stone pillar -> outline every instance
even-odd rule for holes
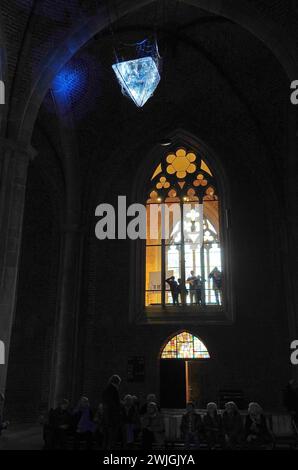
[[[17,282],[22,232],[22,227],[26,188],[27,172],[29,161],[34,158],[35,152],[31,147],[25,148],[9,140],[1,139],[0,142],[0,339],[5,343],[5,364],[0,366],[0,392],[5,393],[8,360],[9,356],[10,339],[16,303]]]
[[[52,369],[50,400],[50,406],[56,406],[61,398],[69,398],[73,400],[78,398],[80,379],[80,357],[79,353],[80,331],[79,319],[80,305],[80,292],[82,269],[82,264],[83,230],[77,225],[62,227],[61,248],[61,255],[59,279],[59,287],[57,303],[57,319],[55,331],[54,348],[54,355]]]

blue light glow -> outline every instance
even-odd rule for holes
[[[138,59],[121,62],[111,65],[122,88],[123,93],[131,98],[138,107],[142,107],[153,94],[160,80],[160,75],[156,64],[152,57],[143,57]]]
[[[54,79],[52,85],[54,91],[59,94],[66,95],[70,95],[74,92],[81,88],[82,76],[80,69],[70,67],[66,67],[60,70]]]

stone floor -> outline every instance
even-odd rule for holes
[[[40,450],[43,448],[42,431],[41,426],[35,425],[26,425],[18,426],[10,426],[7,430],[3,432],[0,438],[0,450]]]

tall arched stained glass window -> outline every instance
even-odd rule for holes
[[[193,335],[188,332],[184,331],[170,339],[164,348],[161,355],[161,359],[209,359],[210,357],[209,353],[205,345],[200,339]]]
[[[224,278],[222,266],[221,253],[219,202],[216,179],[212,170],[202,155],[189,149],[180,147],[165,154],[161,162],[153,170],[148,193],[147,208],[146,270],[145,306],[161,305],[166,306],[177,305],[192,306],[201,309],[210,305],[220,308],[223,301],[222,295]]]

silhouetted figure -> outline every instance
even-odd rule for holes
[[[103,419],[104,421],[103,412],[103,405],[101,402],[98,407],[94,416],[94,420],[96,427],[95,433],[94,437],[98,447],[102,449],[104,437],[104,424]]]
[[[152,449],[153,443],[156,443],[158,447],[162,448],[164,446],[165,438],[165,429],[163,415],[159,411],[156,403],[152,402],[148,404],[146,414],[142,418],[142,447],[144,450],[148,450]]]
[[[3,418],[3,414],[2,416],[3,410],[3,406],[5,398],[3,394],[1,392],[0,395],[0,437],[1,435],[3,430],[7,429],[8,425],[9,425],[9,421],[4,421]]]
[[[177,281],[176,281],[174,276],[172,276],[167,279],[166,278],[166,283],[169,285],[172,297],[173,302],[174,306],[175,304],[179,305],[179,287]]]
[[[216,445],[222,445],[223,440],[222,429],[222,419],[220,415],[217,410],[217,406],[216,403],[211,402],[207,404],[207,414],[203,417],[204,429],[208,447],[210,450],[214,450],[216,447]]]
[[[289,381],[289,382],[284,393],[284,404],[287,409],[291,415],[297,432],[298,426],[298,381],[293,379]]]
[[[113,375],[109,380],[107,386],[104,391],[102,396],[103,408],[104,436],[104,450],[115,449],[120,434],[121,428],[121,406],[120,401],[119,390],[121,379],[118,375]]]
[[[189,273],[191,274],[187,279],[187,283],[189,283],[189,285],[190,303],[192,304],[196,303],[197,304],[201,304],[202,298],[202,283],[201,278],[200,276],[196,276],[194,270]]]
[[[225,442],[226,447],[232,449],[240,445],[243,439],[243,426],[242,419],[237,406],[234,402],[230,401],[225,404],[225,409],[223,413],[222,419],[223,427],[223,431]]]
[[[222,274],[220,270],[216,267],[210,272],[209,276],[210,280],[211,278],[213,282],[213,288],[217,305],[220,305],[221,303],[222,291]]]
[[[180,297],[180,302],[184,304],[186,302],[187,294],[188,296],[188,291],[185,285],[182,280],[182,279],[179,278],[178,281],[178,293]]]
[[[202,420],[200,415],[195,412],[195,408],[193,402],[188,402],[186,408],[186,413],[182,417],[181,426],[180,426],[182,437],[184,441],[186,449],[190,449],[192,443],[195,448],[199,449],[200,443],[199,436],[202,429]]]
[[[140,409],[140,415],[143,415],[147,413],[147,409],[149,404],[152,402],[156,404],[158,408],[159,412],[160,411],[160,407],[159,406],[156,395],[153,393],[151,393],[147,395],[146,399],[146,403],[143,404]]]
[[[132,396],[132,397],[134,405],[136,408],[139,413],[140,411],[140,405],[139,398],[135,395]]]
[[[134,443],[137,432],[140,428],[140,420],[139,413],[137,409],[134,404],[133,397],[130,395],[125,395],[121,409],[122,419],[123,443],[125,447],[129,447]]]
[[[245,427],[245,439],[247,444],[249,448],[255,449],[264,446],[269,446],[272,442],[272,436],[267,426],[266,419],[264,415],[261,406],[257,403],[253,402],[249,404],[248,410],[248,414],[246,418]]]
[[[55,450],[62,450],[67,448],[68,441],[69,437],[73,430],[73,418],[70,412],[69,406],[70,406],[69,400],[63,399],[58,406],[58,407],[49,411],[48,422],[44,427],[44,434],[45,448]]]
[[[74,410],[73,413],[75,429],[75,438],[74,447],[77,451],[80,447],[80,443],[84,442],[86,450],[90,450],[92,448],[93,440],[93,435],[96,430],[96,425],[93,419],[94,415],[91,409],[90,404],[88,398],[83,396]]]

